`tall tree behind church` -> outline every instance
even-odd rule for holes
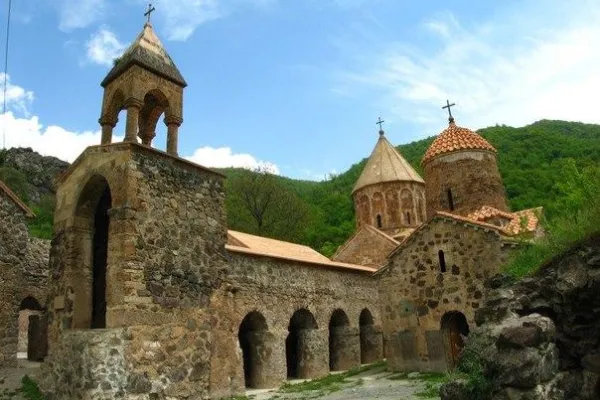
[[[310,214],[308,205],[291,189],[286,187],[281,180],[264,168],[260,168],[253,171],[239,170],[229,176],[227,183],[227,198],[228,224],[231,229],[238,230],[268,237],[291,241],[300,241],[303,237],[306,227],[310,221]]]

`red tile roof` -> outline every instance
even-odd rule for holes
[[[505,220],[505,224],[500,227],[501,231],[506,235],[518,235],[518,234],[534,232],[537,228],[539,223],[539,216],[542,211],[541,207],[523,210],[516,212],[505,212],[489,206],[483,206],[478,210],[468,215],[469,219],[480,222],[489,222],[490,219],[497,218],[501,218]]]
[[[480,135],[466,128],[457,126],[454,122],[450,122],[449,127],[440,133],[440,134],[433,142],[426,152],[421,162],[422,164],[439,155],[456,151],[468,149],[481,149],[496,152],[495,148]]]
[[[376,268],[340,262],[332,261],[325,256],[307,246],[249,234],[236,231],[228,230],[228,242],[225,248],[230,251],[249,255],[262,256],[280,259],[329,268],[338,269],[343,269],[367,272],[375,272]]]

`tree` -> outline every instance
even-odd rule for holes
[[[265,168],[259,168],[253,171],[242,170],[230,175],[227,184],[227,197],[228,223],[231,228],[259,235],[290,241],[301,241],[309,221],[309,207],[293,190],[283,185],[282,179],[273,174]]]

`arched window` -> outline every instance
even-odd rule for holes
[[[453,195],[451,189],[447,189],[447,195],[449,208],[452,212],[454,210],[454,206]]]
[[[406,212],[407,225],[410,225],[411,223],[411,219],[410,212]]]
[[[446,267],[445,256],[443,250],[439,250],[438,254],[439,258],[440,271],[443,273],[447,272],[446,271]]]
[[[382,220],[381,215],[377,215],[376,217],[377,223],[377,227],[380,228],[382,227]]]

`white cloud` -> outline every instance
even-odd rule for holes
[[[6,100],[7,108],[9,108],[19,112],[25,115],[29,115],[30,107],[34,99],[34,92],[25,90],[21,87],[14,85],[10,82],[10,75],[5,75],[4,73],[0,73],[0,94],[3,94],[5,79],[6,77]]]
[[[258,160],[252,155],[243,153],[233,153],[230,147],[215,148],[206,146],[196,149],[191,156],[184,158],[204,166],[217,168],[236,167],[250,169],[263,168],[274,174],[279,174],[279,170],[278,166],[270,162]]]
[[[0,132],[5,132],[6,148],[17,147],[30,147],[35,151],[43,155],[50,155],[69,162],[73,162],[85,148],[91,145],[99,145],[101,135],[99,131],[72,132],[61,127],[52,125],[46,127],[41,124],[38,117],[34,116],[30,118],[17,118],[11,111],[0,116]],[[113,137],[113,140],[121,140],[123,138]]]
[[[126,45],[120,42],[114,33],[104,26],[98,29],[98,31],[92,34],[86,44],[86,51],[87,59],[91,62],[102,65],[110,66],[113,64],[113,60],[121,55],[125,49]]]
[[[56,3],[59,8],[59,29],[63,31],[69,31],[89,26],[89,25],[102,19],[107,7],[107,0],[61,0]]]
[[[393,43],[386,46],[383,58],[375,58],[376,64],[362,58],[362,70],[345,71],[339,75],[341,87],[336,89],[347,92],[365,89],[379,91],[383,100],[380,107],[390,110],[397,118],[417,124],[426,130],[423,134],[431,135],[443,125],[444,115],[441,107],[447,98],[457,103],[455,114],[459,123],[476,129],[497,123],[521,126],[543,118],[600,122],[596,98],[600,90],[600,53],[596,50],[600,39],[600,4],[587,2],[570,2],[567,9],[551,9],[553,2],[544,7],[522,7],[515,18],[500,17],[495,20],[485,21],[477,26],[466,26],[457,16],[446,14],[425,21],[421,27],[435,36],[434,46],[422,47],[407,43]]]

